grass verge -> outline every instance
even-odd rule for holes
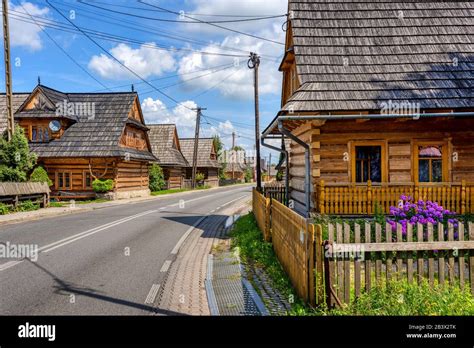
[[[292,310],[289,315],[308,315],[315,314],[313,310],[304,304],[297,296],[288,277],[282,268],[273,250],[272,244],[264,241],[263,237],[256,223],[253,212],[238,219],[231,231],[232,243],[232,247],[239,249],[240,256],[243,262],[263,269],[271,280],[273,287],[279,291],[284,296],[288,299],[294,299],[292,305]]]

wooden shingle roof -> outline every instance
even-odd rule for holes
[[[389,100],[419,103],[421,109],[438,108],[472,108],[474,104],[473,84],[474,74],[474,1],[447,1],[399,0],[395,1],[379,0],[289,0],[289,6],[294,55],[301,86],[284,106],[282,111],[305,112],[343,110],[377,110],[381,108],[381,103]]]
[[[197,167],[207,167],[216,168],[220,167],[220,166],[217,160],[212,160],[211,155],[213,151],[214,145],[212,138],[200,138],[198,142],[198,152]],[[181,151],[189,165],[191,167],[193,163],[194,143],[195,143],[194,138],[180,138]]]
[[[187,167],[189,165],[182,153],[180,149],[180,141],[177,135],[176,125],[172,124],[160,124],[158,125],[147,125],[150,128],[149,137],[153,153],[158,160],[158,164],[162,166],[170,166]]]
[[[31,150],[37,153],[39,157],[49,158],[54,157],[58,158],[63,157],[130,157],[130,159],[149,161],[157,161],[149,150],[138,150],[119,146],[125,126],[129,120],[129,114],[137,97],[137,92],[115,93],[63,93],[41,85],[34,89],[38,89],[55,105],[65,100],[70,103],[94,103],[95,115],[75,115],[75,121],[64,133],[60,139],[53,140],[48,143],[30,143]],[[35,112],[42,116],[42,111],[27,111],[17,113],[19,118],[24,117],[26,113],[30,113],[33,117]],[[49,114],[50,110],[43,110],[44,115]],[[23,101],[27,99],[32,94],[27,94]]]
[[[3,94],[0,94],[0,136],[6,130],[7,126],[7,113],[6,100],[6,96],[3,92]],[[13,112],[15,113],[28,97],[31,94],[27,93],[14,93],[13,96],[12,100],[13,108]]]

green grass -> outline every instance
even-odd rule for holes
[[[468,286],[463,292],[459,287],[446,285],[443,287],[436,286],[432,289],[426,280],[421,284],[414,283],[410,285],[406,280],[400,281],[393,280],[388,286],[384,286],[372,289],[369,293],[362,294],[357,300],[352,302],[349,306],[331,311],[329,314],[336,315],[366,315],[401,316],[419,316],[424,315],[429,316],[433,315],[444,316],[474,315],[474,298],[471,294]]]
[[[169,194],[182,192],[189,191],[189,189],[171,189],[167,190],[163,190],[154,192],[151,193],[152,196],[156,196]]]
[[[3,204],[5,203],[0,203],[0,215],[4,215],[17,212],[21,212],[34,211],[39,209],[40,208],[40,204],[36,203],[34,203],[30,200],[26,200],[19,203],[17,207],[12,207],[14,206]]]
[[[297,296],[288,277],[282,268],[273,250],[272,244],[264,241],[253,214],[251,213],[238,219],[231,231],[232,243],[232,248],[238,248],[241,258],[245,263],[252,264],[257,267],[263,268],[271,280],[272,286],[288,299],[293,298],[292,311],[289,315],[309,315],[314,311],[303,303]]]

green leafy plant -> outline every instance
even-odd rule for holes
[[[30,176],[30,181],[33,182],[38,182],[47,183],[49,187],[53,185],[53,183],[50,179],[46,171],[43,167],[39,166],[34,169]]]
[[[151,192],[156,192],[162,190],[165,186],[166,182],[165,184],[164,174],[162,168],[157,164],[155,163],[150,166],[149,171],[149,187]]]
[[[38,210],[40,207],[40,205],[32,202],[31,200],[26,200],[26,201],[19,203],[16,209],[16,211],[22,212]]]
[[[205,174],[200,172],[197,172],[195,177],[195,181],[198,183],[200,183],[204,182],[205,178]]]
[[[33,169],[36,164],[37,158],[36,154],[30,152],[27,138],[26,138],[22,127],[16,127],[11,141],[8,141],[6,137],[6,132],[0,140],[0,182],[23,182],[27,181],[27,174]]]
[[[247,168],[245,172],[245,174],[244,179],[246,183],[250,183],[251,182],[253,178],[253,174],[251,169],[249,168]]]
[[[104,193],[112,191],[114,187],[114,182],[112,179],[104,180],[97,179],[93,181],[92,186],[94,192],[99,193]]]
[[[11,210],[10,210],[9,206],[5,204],[0,202],[0,215],[5,215],[9,213],[10,213]]]

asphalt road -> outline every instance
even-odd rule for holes
[[[16,224],[0,226],[0,242],[9,242],[13,245],[38,245],[39,252],[37,261],[0,258],[0,315],[128,315],[169,314],[156,308],[152,286],[161,282],[167,267],[165,261],[173,258],[185,236],[200,219],[207,214],[219,215],[219,209],[225,204],[251,195],[251,186],[236,186],[161,197],[155,200],[109,207],[86,212]]]

